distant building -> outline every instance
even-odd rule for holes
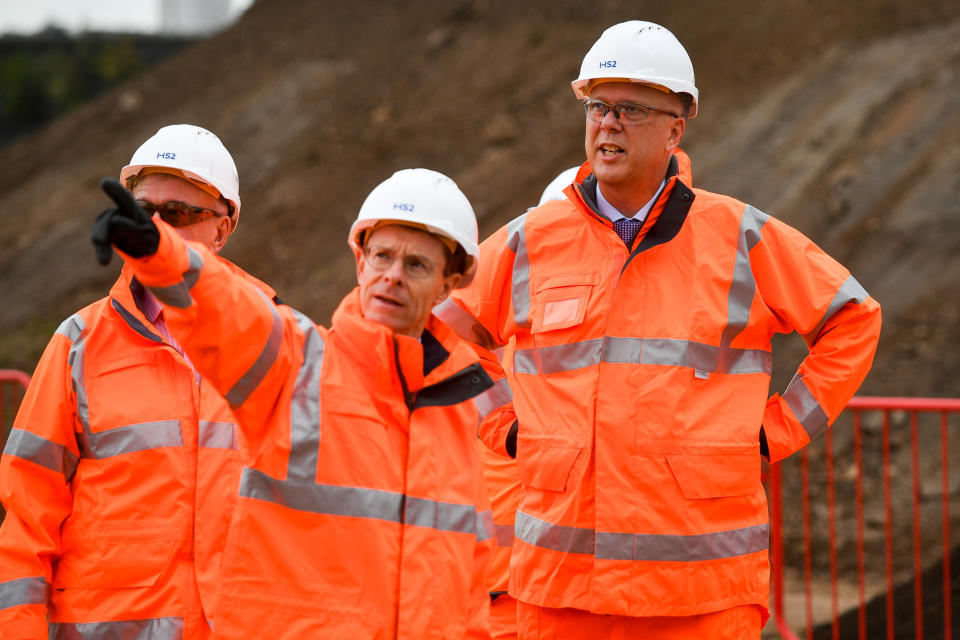
[[[168,34],[195,35],[211,33],[220,29],[227,25],[231,18],[230,11],[230,0],[161,0],[160,10],[161,14],[160,32]]]

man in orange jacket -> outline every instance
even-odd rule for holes
[[[106,184],[126,216],[113,222],[106,237],[127,256],[138,279],[163,302],[171,329],[196,365],[227,399],[239,418],[245,457],[237,504],[226,547],[222,590],[215,618],[214,637],[249,638],[251,633],[270,638],[487,638],[489,601],[484,576],[494,534],[475,437],[479,421],[512,421],[512,413],[497,410],[510,402],[508,386],[489,377],[474,350],[430,313],[455,288],[467,284],[476,270],[477,224],[470,204],[451,179],[427,169],[399,171],[369,193],[349,234],[360,285],[342,301],[328,330],[288,307],[276,308],[248,283],[225,271],[200,244],[186,243],[163,221],[153,222],[119,191]]]
[[[586,111],[585,161],[563,199],[550,201],[509,223],[481,244],[479,271],[470,287],[453,295],[436,313],[461,335],[490,350],[515,340],[511,381],[517,423],[484,425],[480,435],[492,449],[516,455],[522,484],[510,570],[509,593],[518,599],[520,638],[757,639],[768,610],[768,512],[760,476],[761,454],[776,462],[804,446],[836,418],[868,372],[880,333],[880,309],[848,271],[794,229],[741,201],[691,187],[674,152],[699,105],[692,64],[681,44],[666,28],[647,22],[631,21],[608,28],[587,54],[573,88]],[[768,398],[772,335],[793,331],[801,333],[810,350],[785,392]]]
[[[169,330],[167,314],[126,264],[108,296],[82,309],[61,324],[45,350],[29,386],[0,461],[0,496],[8,512],[0,530],[0,639],[137,637],[147,639],[206,638],[217,592],[224,541],[240,473],[233,414],[221,396],[197,372]],[[229,152],[213,133],[193,125],[165,126],[139,148],[120,176],[141,205],[168,222],[175,234],[202,244],[215,255],[236,228],[240,207],[238,175]],[[225,260],[212,258],[220,267],[273,299],[272,291]]]

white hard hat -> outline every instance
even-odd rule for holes
[[[476,269],[478,250],[478,226],[472,206],[453,180],[443,174],[427,169],[417,168],[398,171],[374,188],[363,203],[349,233],[348,243],[356,251],[362,250],[363,232],[382,222],[393,222],[417,226],[459,244],[470,258],[458,288],[466,287],[472,279]]]
[[[694,70],[688,54],[676,37],[667,29],[654,23],[634,20],[617,24],[606,29],[584,57],[579,78],[571,83],[578,100],[584,100],[592,87],[590,81],[603,80],[613,81],[622,80],[657,85],[676,93],[687,93],[693,98],[688,118],[696,117],[698,109],[698,91],[695,85]]]
[[[578,165],[564,170],[551,181],[544,190],[539,201],[538,206],[552,200],[559,200],[565,198],[563,190],[573,182],[580,168]]]
[[[205,129],[194,125],[178,124],[163,127],[137,149],[130,161],[121,171],[120,182],[129,186],[130,181],[145,169],[164,168],[177,170],[188,178],[210,186],[232,205],[231,218],[232,223],[231,232],[236,228],[241,206],[239,195],[239,181],[236,166],[230,154],[216,135]]]

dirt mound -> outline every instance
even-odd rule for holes
[[[931,394],[949,384],[950,375],[903,377],[904,367],[928,368],[927,354],[917,346],[916,332],[926,331],[928,350],[941,353],[932,340],[955,340],[959,302],[945,299],[945,282],[956,275],[956,234],[944,230],[956,217],[958,147],[935,142],[957,138],[957,23],[944,3],[875,1],[854,9],[828,1],[765,3],[759,0],[720,5],[705,1],[624,9],[614,2],[540,1],[514,5],[493,2],[313,3],[278,0],[256,4],[234,28],[182,52],[147,75],[0,152],[0,285],[8,302],[0,307],[0,361],[30,371],[53,327],[78,306],[102,294],[116,271],[95,265],[86,237],[91,219],[107,204],[95,186],[102,175],[115,175],[135,147],[164,123],[191,122],[216,130],[238,160],[244,206],[243,224],[225,254],[272,283],[288,301],[323,323],[352,281],[353,271],[343,238],[365,193],[398,167],[425,166],[451,174],[476,205],[483,237],[530,205],[557,170],[582,161],[582,116],[569,88],[583,53],[604,27],[623,19],[641,17],[667,24],[689,48],[697,70],[704,110],[687,131],[697,184],[742,197],[800,227],[840,257],[885,306],[887,337],[868,391]],[[947,322],[935,324],[927,309]]]

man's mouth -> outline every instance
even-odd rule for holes
[[[381,295],[375,295],[374,299],[383,304],[390,306],[399,307],[404,306],[399,302],[391,298],[386,297]]]
[[[602,157],[607,158],[611,158],[624,153],[625,152],[623,148],[617,145],[609,143],[605,143],[598,146],[599,150]]]

